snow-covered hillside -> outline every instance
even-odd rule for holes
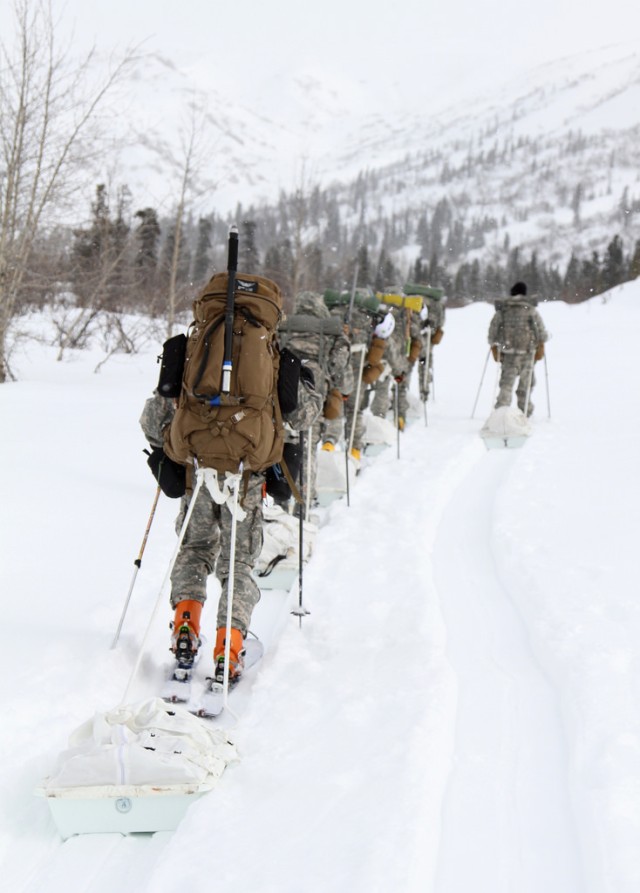
[[[553,337],[548,346],[549,417],[543,368],[538,363],[534,435],[521,450],[487,452],[477,434],[491,407],[495,368],[488,367],[475,418],[469,419],[487,353],[486,332],[492,308],[480,304],[449,312],[435,359],[435,401],[429,404],[429,427],[419,413],[402,437],[400,459],[391,448],[367,464],[352,487],[350,505],[335,502],[325,513],[305,575],[305,600],[311,612],[300,629],[283,596],[265,593],[254,618],[267,649],[234,734],[243,759],[225,772],[219,787],[192,807],[177,832],[145,836],[92,835],[61,842],[44,801],[32,795],[76,727],[95,713],[120,703],[175,541],[175,504],[161,500],[118,649],[109,651],[156,489],[146,465],[137,417],[156,380],[156,345],[140,356],[115,356],[94,375],[99,352],[81,352],[58,364],[51,349],[32,343],[13,359],[21,380],[0,387],[2,419],[2,559],[0,583],[4,598],[1,758],[0,872],[12,893],[105,893],[119,888],[160,893],[207,891],[393,893],[636,893],[640,886],[640,648],[635,553],[640,519],[638,371],[632,362],[640,323],[640,280],[582,305],[547,304],[539,308]],[[132,696],[139,698],[157,692],[167,660],[169,609],[161,606]],[[217,589],[212,583],[204,621],[211,634]]]
[[[456,263],[473,258],[505,262],[508,247],[522,246],[523,252],[537,251],[540,259],[565,266],[573,249],[587,257],[592,249],[602,252],[615,231],[632,247],[639,234],[640,204],[638,132],[640,125],[640,52],[634,42],[571,56],[536,68],[500,86],[453,102],[444,94],[435,105],[432,99],[410,112],[383,104],[373,112],[357,92],[341,91],[329,75],[278,81],[273,76],[256,90],[253,108],[236,102],[207,82],[203,71],[180,71],[165,58],[150,58],[128,91],[124,115],[130,147],[121,157],[121,170],[138,204],[145,200],[169,214],[177,198],[168,185],[180,177],[179,144],[192,122],[185,108],[196,105],[201,129],[197,179],[201,185],[198,213],[227,214],[241,201],[243,208],[274,204],[281,191],[328,189],[338,205],[343,225],[369,245],[398,249],[394,234],[406,219],[431,218],[438,201],[448,200],[453,220],[476,233],[452,250],[443,243],[439,261]],[[177,132],[167,132],[167,121],[177,121]],[[478,242],[478,227],[485,237]],[[411,251],[413,237],[405,245]]]

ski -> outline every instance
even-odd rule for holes
[[[197,703],[192,707],[190,707],[190,712],[202,718],[210,719],[219,716],[222,712],[224,708],[224,691],[223,684],[214,678],[208,677],[206,683],[206,687],[201,694]],[[239,678],[236,680],[229,680],[229,693],[233,690],[240,680]]]
[[[206,686],[195,703],[189,706],[189,711],[197,716],[208,719],[212,719],[220,715],[224,708],[224,696],[223,683],[212,677],[207,677]],[[260,660],[264,652],[264,648],[261,641],[256,636],[250,636],[245,642],[244,673],[235,679],[229,679],[229,695],[233,692],[244,677],[244,674]]]
[[[166,701],[172,703],[185,703],[190,701],[191,697],[193,671],[195,667],[183,667],[177,662],[166,678],[161,693],[161,698]]]
[[[202,651],[203,638],[201,641],[201,646],[195,654],[190,664],[183,659],[176,659],[174,665],[168,673],[161,691],[161,698],[170,703],[186,703],[190,701],[192,696],[192,686],[194,671],[198,663],[200,655]]]

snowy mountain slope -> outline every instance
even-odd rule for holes
[[[19,360],[20,381],[0,389],[3,431],[1,588],[5,596],[5,665],[11,669],[0,683],[5,714],[0,740],[2,874],[13,891],[101,893],[124,883],[141,891],[209,890],[296,891],[469,891],[574,891],[636,893],[640,877],[637,841],[640,824],[640,713],[638,709],[640,614],[635,596],[635,541],[640,501],[637,461],[640,426],[633,405],[639,373],[617,363],[635,349],[640,287],[636,281],[599,300],[576,306],[541,305],[552,339],[547,352],[552,416],[548,419],[543,370],[538,366],[535,434],[521,451],[487,453],[477,433],[490,408],[495,368],[488,368],[475,420],[469,418],[484,362],[490,307],[479,305],[449,312],[435,360],[436,401],[429,406],[429,428],[419,414],[402,438],[400,460],[391,449],[366,466],[353,486],[351,504],[330,507],[305,576],[305,600],[311,612],[301,626],[266,594],[255,616],[269,645],[236,734],[243,760],[226,772],[218,789],[194,805],[178,831],[149,838],[83,837],[60,843],[44,802],[32,794],[77,725],[122,696],[172,548],[175,505],[161,501],[118,650],[109,651],[154,493],[136,420],[156,376],[155,347],[136,357],[115,356],[94,376],[97,353],[76,353],[70,363],[56,364],[49,349],[33,345]],[[157,684],[167,660],[168,610],[161,605],[143,662],[136,697]],[[204,626],[213,621],[217,587],[212,583]]]
[[[130,83],[123,100],[123,137],[129,148],[121,153],[121,178],[129,183],[137,205],[150,204],[169,214],[175,205],[185,133],[191,125],[189,107],[195,108],[201,136],[198,168],[191,198],[196,213],[230,214],[240,201],[244,207],[275,203],[280,193],[331,187],[349,231],[368,224],[379,246],[391,217],[430,215],[443,197],[450,202],[454,217],[466,223],[492,218],[494,225],[479,253],[503,257],[505,236],[525,250],[537,250],[540,257],[565,264],[574,247],[586,253],[607,243],[613,231],[622,231],[631,244],[638,235],[638,129],[640,125],[640,45],[632,38],[629,43],[568,57],[534,69],[507,83],[454,102],[444,93],[435,105],[431,97],[409,113],[380,96],[375,109],[362,91],[334,80],[330,71],[302,70],[292,80],[281,71],[256,84],[252,102],[238,102],[224,81],[215,78],[203,59],[182,71],[167,59],[151,56]],[[472,258],[473,244],[464,253]]]
[[[477,257],[506,264],[509,248],[520,246],[525,257],[535,250],[540,258],[564,267],[573,249],[585,256],[593,249],[602,253],[613,233],[620,232],[630,248],[640,233],[637,216],[640,193],[637,182],[640,79],[640,58],[637,49],[615,47],[541,67],[493,92],[476,96],[433,115],[428,109],[394,122],[389,129],[381,121],[365,124],[342,159],[335,194],[354,232],[366,222],[377,235],[377,242],[397,249],[397,239],[388,236],[408,218],[415,222],[426,215],[431,222],[437,203],[446,199],[453,219],[467,226],[483,223],[483,241],[460,248],[447,247],[448,226],[438,250],[441,262],[454,264]],[[364,185],[345,180],[345,171],[364,174]]]

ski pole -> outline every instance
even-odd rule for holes
[[[222,381],[221,392],[225,394],[229,393],[231,385],[233,346],[233,330],[235,295],[235,285],[238,255],[238,226],[232,225],[229,232],[228,249],[228,260],[227,269],[228,273],[227,294],[225,317],[225,330],[224,353],[222,368]]]
[[[310,521],[310,506],[312,494],[312,483],[311,479],[312,471],[313,431],[313,426],[308,429],[307,454],[306,468],[307,486],[304,491],[305,499],[305,504],[304,521]]]
[[[397,435],[397,458],[400,459],[400,438],[399,415],[399,383],[396,381],[394,381],[394,410],[395,420]]]
[[[199,469],[196,475],[196,484],[194,488],[176,545],[160,589],[139,649],[135,663],[122,699],[121,704],[125,703],[139,668],[149,635],[162,599],[168,581],[170,577],[191,518],[196,501],[204,479],[203,469]]]
[[[118,642],[132,593],[141,564],[150,530],[155,514],[161,491],[160,485],[158,486],[156,492],[151,511],[138,555],[134,562],[135,568],[118,626],[111,646],[111,650],[115,649]]]
[[[491,354],[491,348],[489,348],[484,365],[481,378],[473,408],[471,416],[471,419],[473,419],[479,398],[487,367],[490,354]]]
[[[423,393],[425,393],[425,397],[423,402],[424,410],[425,426],[428,426],[427,403],[428,392],[431,355],[431,329],[429,325],[427,329],[427,348],[425,358],[425,362],[423,378]]]
[[[362,344],[351,345],[351,355],[355,354],[359,352],[361,354],[357,373],[355,399],[353,406],[353,416],[350,430],[346,442],[346,457],[345,461],[346,477],[346,486],[347,506],[350,507],[350,492],[349,461],[354,441],[356,424],[360,407],[360,400],[362,377],[364,365],[366,346],[363,342]],[[346,433],[346,418],[345,420],[345,435]]]
[[[351,325],[351,321],[357,286],[357,280],[359,272],[359,264],[357,261],[355,265],[349,304],[348,311],[346,320],[346,324],[350,326]]]
[[[310,612],[303,607],[303,559],[304,529],[303,506],[299,505],[299,540],[298,547],[299,555],[298,578],[298,606],[293,608],[291,613],[299,617],[299,626],[302,627],[302,618]],[[299,433],[301,460],[299,472],[299,482],[300,490],[304,493],[304,433],[301,429]]]
[[[346,493],[346,501],[347,507],[350,507],[350,486],[349,463],[349,456],[348,449],[345,448],[345,473]],[[345,441],[345,447],[347,446]]]
[[[225,710],[229,710],[228,703],[230,659],[232,616],[235,579],[235,563],[237,528],[237,512],[239,496],[240,483],[242,479],[243,463],[240,462],[235,482],[231,513],[232,519],[230,537],[230,553],[229,574],[227,580],[227,603],[223,683],[223,705]],[[233,714],[236,719],[237,715]]]
[[[532,386],[534,371],[535,355],[535,351],[531,351],[530,358],[530,370],[528,378],[524,412],[525,416],[528,417],[528,411]]]
[[[549,379],[547,362],[546,351],[545,352],[544,357],[545,373],[546,389],[548,412],[548,418],[551,418],[550,398],[549,389]]]

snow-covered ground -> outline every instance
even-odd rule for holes
[[[61,841],[45,801],[32,795],[79,724],[121,702],[172,551],[176,503],[161,499],[118,648],[110,650],[155,492],[136,419],[157,378],[156,346],[135,357],[115,356],[94,375],[99,354],[84,351],[56,364],[53,350],[32,344],[13,360],[21,380],[0,387],[3,624],[0,863],[3,886],[14,893],[101,893],[121,889],[160,893],[245,890],[254,893],[428,893],[637,893],[640,887],[640,607],[635,560],[640,519],[640,368],[635,361],[640,320],[639,280],[582,306],[544,305],[540,309],[553,336],[548,348],[550,418],[543,365],[539,363],[534,435],[521,450],[487,452],[477,433],[490,410],[495,372],[490,363],[474,420],[469,419],[484,365],[490,308],[483,305],[448,312],[444,340],[435,353],[435,401],[429,404],[429,426],[418,416],[402,436],[400,459],[392,448],[369,462],[351,488],[350,507],[342,500],[327,509],[303,583],[309,613],[300,627],[282,594],[265,593],[253,619],[267,649],[234,734],[242,759],[226,771],[218,787],[193,805],[177,832],[137,836],[89,835]],[[162,604],[152,629],[132,697],[154,695],[167,662],[169,607]],[[203,621],[212,635],[217,586],[213,581]]]

